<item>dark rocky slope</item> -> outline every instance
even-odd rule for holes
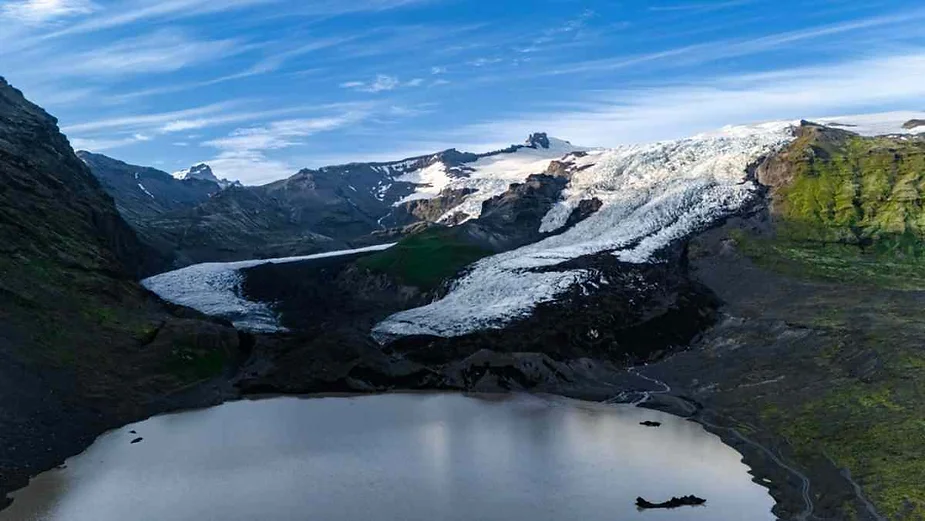
[[[193,260],[180,244],[186,231],[182,224],[173,226],[177,215],[187,215],[190,210],[206,202],[222,190],[218,183],[194,178],[181,181],[160,170],[125,163],[100,154],[78,151],[77,155],[100,181],[105,191],[112,196],[121,215],[138,234],[141,240],[155,250],[165,262],[164,269],[187,264]]]
[[[0,437],[0,494],[24,485],[29,475],[52,467],[86,447],[103,430],[168,408],[172,395],[200,380],[216,376],[238,356],[239,336],[233,329],[180,310],[171,310],[134,282],[136,276],[152,271],[151,255],[120,216],[111,200],[59,131],[55,120],[0,78]]]

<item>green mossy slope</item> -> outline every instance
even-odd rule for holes
[[[740,230],[731,235],[740,250],[759,266],[800,279],[835,285],[852,298],[827,299],[818,295],[794,323],[822,329],[843,340],[817,360],[829,390],[802,402],[798,408],[769,405],[763,417],[806,456],[824,454],[852,474],[883,515],[890,519],[925,519],[925,351],[921,309],[916,306],[925,285],[925,139],[914,137],[864,138],[838,130],[804,127],[798,140],[766,165],[763,182],[770,187],[772,233],[756,233]],[[843,370],[859,352],[870,358],[870,377]],[[865,305],[865,297],[888,303],[875,309]],[[785,396],[771,400],[786,403]]]
[[[455,275],[466,266],[492,253],[490,250],[466,240],[463,234],[453,228],[435,227],[402,239],[398,244],[390,249],[362,259],[357,262],[359,266],[375,272],[391,275],[404,284],[427,290],[435,289],[445,280]]]

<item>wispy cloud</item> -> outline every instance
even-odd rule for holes
[[[87,50],[76,50],[66,54],[59,54],[39,59],[43,68],[31,71],[32,75],[47,77],[46,70],[53,70],[56,76],[83,76],[95,78],[104,77],[108,78],[144,74],[166,73],[245,52],[249,47],[241,42],[232,39],[214,40],[202,40],[193,38],[178,30],[163,30],[133,38],[124,39],[112,44]],[[21,59],[31,59],[27,53]]]
[[[89,139],[77,138],[70,139],[72,147],[76,150],[85,150],[97,152],[101,152],[124,147],[153,140],[151,136],[139,133],[120,138],[93,138]]]
[[[241,73],[232,76],[231,79],[238,79],[249,76],[262,74],[275,71],[282,67],[286,62],[312,53],[337,47],[345,43],[355,40],[361,36],[336,36],[338,37],[323,38],[286,50],[269,55]]]
[[[223,0],[219,2],[212,0],[135,0],[121,3],[114,9],[107,10],[104,15],[93,17],[60,30],[44,35],[43,39],[58,38],[63,36],[88,33],[130,25],[139,22],[149,20],[174,20],[199,16],[221,12],[237,10],[264,4],[270,4],[279,2],[279,0]]]
[[[853,33],[869,29],[877,29],[890,26],[909,25],[917,30],[919,20],[925,19],[925,8],[901,13],[871,17],[856,20],[824,25],[793,31],[780,32],[754,38],[740,39],[729,39],[700,43],[637,55],[617,57],[579,62],[538,72],[539,75],[554,75],[614,71],[652,62],[669,61],[673,65],[693,65],[707,63],[725,59],[753,55],[781,49],[804,42]]]
[[[755,3],[758,0],[729,0],[725,1],[690,3],[673,4],[650,6],[648,10],[658,12],[706,12],[739,7]]]
[[[425,81],[421,78],[415,78],[407,82],[403,82],[395,76],[379,74],[374,80],[368,82],[360,81],[351,81],[339,84],[343,88],[361,92],[376,93],[395,90],[401,87],[420,87]]]
[[[337,16],[365,12],[377,12],[437,2],[439,0],[353,0],[349,1],[341,0],[314,0],[310,2],[304,2],[302,6],[292,10],[292,14],[298,14],[304,16]]]
[[[65,133],[72,134],[109,130],[126,131],[144,129],[168,124],[174,121],[214,114],[233,107],[232,103],[216,103],[195,108],[159,113],[118,117],[86,122],[66,126],[62,129]]]
[[[914,53],[855,60],[827,66],[780,70],[768,73],[728,76],[712,81],[698,81],[671,87],[656,87],[598,95],[567,111],[546,110],[507,117],[502,120],[473,125],[448,134],[448,138],[460,140],[482,140],[492,144],[518,138],[525,133],[543,129],[582,145],[611,146],[626,143],[638,143],[683,137],[729,124],[781,119],[797,119],[866,111],[871,107],[908,107],[910,103],[918,106],[925,95],[925,50]]]
[[[261,126],[237,129],[226,137],[207,141],[201,145],[220,150],[218,156],[207,161],[219,175],[251,184],[266,182],[281,178],[294,173],[294,168],[285,162],[268,156],[270,152],[296,146],[306,138],[319,133],[328,132],[354,124],[366,118],[369,114],[361,111],[354,111],[332,116],[275,121]]]
[[[469,65],[476,67],[483,67],[500,63],[504,61],[502,58],[493,57],[493,58],[484,58],[478,58],[469,62],[468,61]]]
[[[221,103],[177,111],[115,118],[86,122],[68,126],[63,129],[82,148],[95,151],[110,150],[167,135],[262,120],[301,113],[343,109],[356,112],[368,109],[370,105],[363,103],[340,103],[307,107],[287,107],[257,111],[234,111],[237,104]],[[249,131],[241,131],[240,137],[246,135]],[[221,142],[209,142],[210,147]],[[308,121],[303,119],[290,121]]]
[[[33,24],[39,24],[62,18],[78,15],[84,15],[94,12],[99,7],[90,0],[23,0],[21,1],[11,1],[0,5],[0,20],[5,19],[14,23]]]

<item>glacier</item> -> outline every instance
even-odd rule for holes
[[[255,332],[273,333],[286,331],[279,323],[278,315],[268,303],[249,301],[241,295],[241,287],[243,280],[241,270],[265,264],[290,263],[370,252],[382,251],[395,245],[392,243],[357,249],[336,251],[304,256],[223,263],[204,263],[157,275],[143,280],[142,285],[166,301],[195,309],[205,314],[227,319],[240,329]]]
[[[482,206],[485,201],[505,193],[513,183],[522,183],[531,175],[545,172],[552,160],[560,159],[574,152],[584,152],[590,150],[559,139],[547,138],[547,147],[522,147],[512,152],[508,152],[486,155],[463,165],[467,175],[453,175],[444,163],[438,162],[424,168],[409,171],[393,180],[416,185],[413,193],[394,203],[394,207],[410,201],[437,198],[444,189],[468,189],[473,192],[465,197],[461,204],[450,209],[438,219],[438,222],[461,222],[454,219],[457,212],[466,214],[466,220],[478,218],[481,214]]]
[[[577,168],[561,199],[543,219],[541,231],[558,231],[581,201],[597,197],[604,204],[598,212],[562,233],[524,247],[480,260],[453,284],[446,296],[425,306],[396,313],[374,327],[373,336],[383,342],[396,337],[420,334],[449,337],[489,328],[501,328],[519,318],[528,316],[537,305],[554,300],[576,284],[602,282],[591,279],[596,275],[584,270],[554,269],[558,265],[583,256],[609,252],[625,263],[654,262],[656,253],[674,241],[720,221],[743,208],[757,194],[758,186],[748,177],[748,167],[793,141],[795,121],[783,121],[745,126],[733,126],[681,140],[589,151],[584,155],[562,158]]]

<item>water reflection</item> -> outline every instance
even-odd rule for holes
[[[160,417],[104,435],[86,453],[71,460],[66,469],[46,473],[16,495],[13,507],[0,513],[0,521],[137,521],[364,520],[577,520],[771,520],[772,500],[764,489],[752,483],[739,455],[695,424],[652,411],[530,396],[484,399],[457,395],[411,394],[353,398],[279,399],[228,404],[211,409]],[[637,494],[657,501],[684,494],[694,494],[709,499],[706,508],[640,512],[633,505]],[[639,426],[644,419],[663,422],[659,430]],[[131,446],[132,429],[145,440]]]

